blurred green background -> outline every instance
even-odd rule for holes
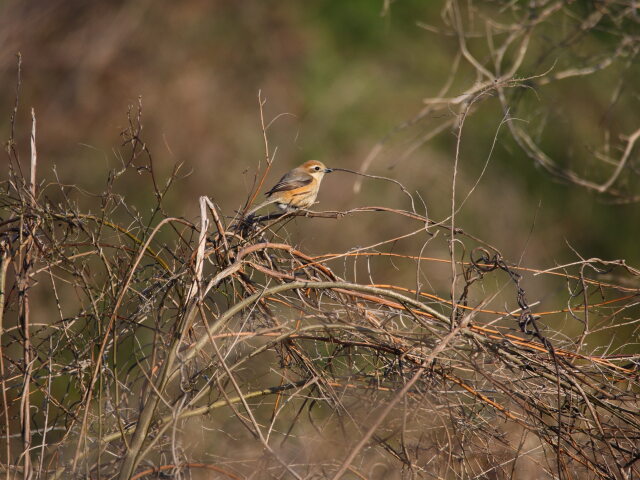
[[[457,134],[451,127],[409,153],[415,140],[457,113],[454,109],[429,116],[393,134],[394,129],[420,112],[424,98],[436,96],[450,75],[460,44],[442,15],[447,2],[418,0],[282,1],[102,1],[56,0],[25,2],[7,0],[0,7],[0,112],[5,112],[0,127],[3,138],[9,138],[9,119],[15,96],[16,52],[22,52],[23,70],[16,139],[24,162],[28,156],[29,108],[34,106],[38,120],[39,178],[58,181],[96,193],[104,191],[108,171],[119,167],[124,150],[119,134],[127,125],[127,108],[142,99],[144,132],[162,184],[177,161],[185,163],[165,205],[171,214],[196,219],[198,195],[210,195],[229,216],[243,204],[264,154],[257,95],[263,92],[267,121],[279,116],[268,130],[270,146],[277,151],[269,185],[288,169],[312,157],[330,166],[358,169],[379,140],[387,140],[367,172],[396,178],[424,199],[431,219],[439,221],[450,213],[451,181]],[[536,167],[511,138],[503,124],[484,176],[458,215],[458,225],[500,249],[508,260],[539,268],[590,257],[625,258],[633,265],[640,260],[637,244],[638,209],[634,203],[612,203],[610,198],[564,182]],[[610,176],[614,166],[595,160],[594,153],[610,139],[613,159],[619,158],[620,135],[632,133],[639,119],[638,62],[624,54],[600,72],[541,85],[531,82],[513,94],[514,115],[557,163],[599,183]],[[568,4],[534,35],[518,78],[594,64],[615,50],[621,31],[628,30],[632,43],[637,39],[637,25],[605,19],[593,32],[573,39],[571,32],[600,6],[594,1]],[[295,242],[316,253],[345,250],[391,237],[399,227],[393,219],[379,215],[360,215],[341,220],[299,219],[287,228]],[[458,202],[466,196],[483,169],[504,113],[496,99],[486,99],[465,121],[459,161]],[[367,179],[358,193],[352,188],[356,177],[338,172],[326,178],[317,209],[341,210],[367,205],[409,208],[407,200],[394,184]],[[462,12],[470,35],[469,50],[490,67],[485,26],[477,19],[513,23],[515,11],[525,14],[531,2],[485,2],[473,3],[474,14]],[[145,171],[120,177],[115,189],[144,214],[155,202]],[[462,59],[448,94],[455,97],[474,84],[475,71]],[[632,194],[638,182],[625,172],[618,185]],[[77,201],[90,207],[94,198],[80,191],[69,192]],[[638,151],[631,154],[630,167],[638,171]],[[496,34],[496,44],[505,34]]]

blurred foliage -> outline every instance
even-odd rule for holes
[[[0,84],[0,111],[11,112],[16,74],[15,52],[23,53],[22,106],[17,125],[28,125],[28,107],[34,105],[39,124],[40,174],[51,181],[54,167],[61,182],[98,193],[104,189],[105,174],[120,165],[120,132],[127,123],[126,109],[142,98],[144,135],[158,171],[166,179],[176,162],[183,163],[182,178],[167,199],[166,208],[193,219],[197,195],[209,194],[229,215],[242,204],[263,154],[256,92],[264,92],[268,120],[277,117],[268,134],[277,154],[271,180],[300,161],[315,157],[330,165],[358,169],[377,141],[387,138],[370,172],[395,177],[422,196],[433,219],[444,218],[450,209],[451,170],[455,151],[455,131],[450,127],[405,157],[408,147],[429,129],[447,119],[444,113],[433,114],[398,132],[395,128],[421,111],[423,98],[435,96],[447,79],[460,45],[446,18],[455,2],[428,2],[423,0],[278,2],[247,1],[127,2],[39,1],[26,3],[9,0],[0,5]],[[600,195],[560,181],[536,166],[513,141],[503,125],[481,183],[458,216],[461,225],[504,250],[505,256],[539,266],[576,259],[575,250],[584,257],[624,258],[637,263],[640,259],[635,243],[635,204],[621,206]],[[632,55],[623,55],[600,72],[539,86],[535,78],[510,92],[511,115],[535,134],[544,150],[563,167],[570,167],[580,174],[606,176],[612,167],[594,159],[593,153],[606,141],[619,145],[618,138],[633,131],[640,105],[636,83],[640,68]],[[590,1],[567,2],[559,12],[539,27],[529,46],[530,52],[518,74],[520,78],[588,66],[614,50],[621,31],[637,42],[637,16],[617,14],[619,6]],[[497,27],[524,17],[535,18],[550,2],[483,2],[461,3],[470,52],[490,67],[490,46],[484,21],[495,24],[493,46],[506,35]],[[488,99],[466,120],[459,167],[459,192],[467,192],[483,168],[504,112],[496,99]],[[364,218],[340,222],[296,222],[291,231],[305,244],[319,250],[349,248],[362,230],[385,237],[390,225]],[[372,203],[407,208],[395,188],[368,180],[359,194],[353,193],[353,177],[333,174],[322,188],[319,209],[344,209]],[[114,187],[144,214],[153,203],[138,176],[126,173]],[[455,96],[474,83],[475,70],[463,60],[449,90]],[[580,21],[601,9],[609,9],[595,29],[580,32]],[[9,123],[0,123],[0,134],[8,139]],[[20,131],[19,146],[27,146],[26,130]],[[507,60],[518,55],[515,46],[504,53]],[[78,201],[90,203],[92,199],[77,190]],[[632,155],[632,168],[638,169],[637,150]],[[624,177],[631,192],[638,182]]]

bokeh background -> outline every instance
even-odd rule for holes
[[[27,162],[31,106],[36,110],[40,189],[55,203],[60,189],[45,187],[51,181],[70,186],[65,193],[85,211],[97,211],[111,172],[120,170],[128,153],[121,134],[142,104],[143,139],[150,150],[159,185],[169,178],[176,164],[183,165],[163,204],[167,213],[196,221],[198,196],[209,195],[229,218],[241,208],[265,163],[258,94],[263,98],[269,145],[276,160],[265,185],[273,184],[283,172],[312,157],[330,165],[395,178],[419,199],[418,210],[437,222],[449,216],[457,137],[456,120],[463,111],[458,104],[422,116],[425,98],[438,97],[446,84],[451,99],[471,88],[478,79],[476,69],[459,56],[460,43],[451,23],[453,3],[416,0],[339,2],[330,0],[308,2],[216,1],[156,2],[140,0],[131,2],[90,2],[76,1],[4,2],[0,14],[0,112],[6,112],[0,127],[3,138],[9,138],[17,75],[17,51],[22,59],[20,103],[15,126],[18,148]],[[535,268],[548,268],[589,258],[625,259],[632,265],[639,264],[637,190],[638,156],[636,147],[615,187],[617,195],[601,194],[571,183],[537,166],[510,137],[503,108],[492,93],[480,97],[465,121],[460,144],[456,188],[457,203],[467,198],[457,214],[457,226],[499,249],[508,262]],[[509,90],[509,120],[523,126],[558,166],[599,184],[609,177],[625,145],[623,136],[637,128],[639,103],[637,22],[630,21],[596,2],[572,2],[538,27],[515,79],[530,79]],[[379,215],[354,215],[337,220],[299,218],[285,227],[291,241],[311,254],[347,251],[407,233],[399,217]],[[470,53],[490,66],[493,44],[499,44],[518,15],[538,14],[520,3],[480,2],[457,14],[465,28]],[[360,190],[353,188],[360,178],[337,172],[325,178],[317,209],[343,210],[370,205],[409,209],[407,197],[392,183],[365,178]],[[111,187],[142,217],[149,216],[155,200],[147,169],[126,170]],[[414,285],[415,269],[375,260],[373,281]],[[528,286],[545,308],[556,308],[564,299],[563,286],[531,280]],[[436,291],[446,292],[450,274],[434,266],[427,280]],[[423,255],[448,259],[447,242],[433,242]],[[420,246],[411,241],[384,248],[416,256]],[[591,68],[596,72],[554,80],[550,73]],[[484,22],[495,25],[494,40],[489,38]],[[608,270],[597,275],[609,280]]]
[[[414,141],[447,116],[439,113],[395,134],[394,129],[419,113],[424,98],[436,96],[447,80],[460,45],[440,16],[447,2],[354,0],[346,2],[318,0],[312,2],[214,1],[154,2],[141,0],[94,2],[57,0],[28,2],[6,1],[0,7],[0,112],[4,112],[0,130],[7,139],[15,94],[17,51],[23,56],[21,105],[17,122],[19,144],[26,153],[30,106],[35,108],[38,124],[39,178],[54,180],[54,167],[61,183],[81,185],[86,192],[102,192],[108,171],[120,166],[121,132],[127,125],[127,109],[142,99],[144,138],[153,155],[155,168],[166,178],[176,162],[182,162],[181,177],[169,197],[172,213],[194,219],[197,196],[208,194],[230,215],[243,204],[264,153],[257,96],[262,91],[267,121],[281,115],[267,131],[272,149],[278,148],[270,182],[275,181],[282,172],[312,157],[331,165],[357,170],[379,140],[387,140],[368,172],[396,178],[424,199],[430,217],[437,221],[449,213],[455,133],[450,127],[407,155]],[[588,257],[625,258],[637,265],[637,205],[618,203],[555,178],[539,168],[516,146],[503,126],[482,181],[460,213],[460,226],[500,248],[508,259],[539,267]],[[638,67],[626,56],[595,75],[565,79],[546,86],[522,88],[528,107],[518,110],[519,122],[529,122],[542,146],[559,162],[589,176],[594,153],[608,139],[617,146],[619,134],[630,134],[640,110],[637,87]],[[551,68],[582,67],[606,55],[617,37],[606,32],[606,27],[541,56],[534,55],[576,27],[563,14],[533,39],[531,61],[522,68],[522,75],[539,75]],[[460,156],[458,195],[463,198],[482,170],[503,115],[496,100],[489,100],[466,121]],[[407,208],[406,198],[393,185],[367,179],[359,193],[353,192],[354,177],[344,173],[327,177],[318,208],[335,210],[375,204]],[[295,222],[293,231],[305,224],[299,242],[318,250],[350,248],[362,231],[385,236],[393,226],[371,217],[338,221]],[[142,211],[154,198],[133,174],[117,184],[125,198]],[[475,73],[461,64],[449,92],[453,97],[473,84]],[[501,8],[494,1],[475,6],[500,22]],[[573,15],[588,15],[597,8],[593,2],[575,2]],[[482,60],[487,40],[471,38],[470,44]],[[637,168],[637,152],[631,161]]]

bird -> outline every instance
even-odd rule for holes
[[[322,162],[314,160],[310,160],[286,173],[270,190],[265,193],[268,199],[251,210],[247,215],[251,215],[258,210],[270,204],[276,203],[279,208],[285,211],[293,211],[310,207],[315,202],[322,179],[326,173],[330,173],[334,170],[326,167]]]

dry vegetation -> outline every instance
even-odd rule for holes
[[[640,386],[638,382],[639,272],[621,260],[586,259],[541,270],[525,267],[467,231],[456,220],[461,204],[455,193],[459,148],[454,152],[450,216],[437,222],[423,214],[421,199],[400,185],[396,194],[406,197],[407,210],[374,205],[341,212],[304,212],[269,215],[248,223],[243,215],[261,194],[274,161],[261,97],[259,104],[265,155],[243,209],[235,214],[218,199],[200,197],[198,222],[174,216],[164,200],[178,178],[180,164],[167,179],[156,174],[152,155],[142,135],[142,107],[131,109],[122,143],[127,152],[120,169],[112,171],[101,194],[86,194],[80,185],[38,182],[36,116],[31,124],[31,151],[16,143],[15,113],[20,107],[18,94],[7,147],[8,171],[0,196],[0,472],[6,479],[128,478],[296,478],[300,479],[491,478],[631,479],[640,477]],[[602,179],[588,178],[553,161],[513,117],[511,91],[590,74],[609,66],[606,60],[526,78],[518,76],[537,26],[563,10],[564,2],[547,2],[535,15],[510,25],[492,24],[503,43],[491,43],[492,60],[479,62],[469,51],[457,2],[448,2],[443,12],[460,45],[460,58],[477,69],[477,81],[462,94],[427,100],[419,115],[400,129],[429,117],[441,120],[440,130],[453,129],[460,147],[467,119],[486,98],[499,98],[510,134],[525,153],[556,176],[623,202],[634,201],[633,181],[618,185],[630,173],[639,130],[592,157],[611,169]],[[349,251],[312,254],[301,248],[286,227],[365,216],[400,227],[373,244],[364,230]],[[575,35],[584,34],[601,20],[638,22],[630,2],[607,2],[576,23]],[[119,179],[132,173],[151,186],[155,203],[150,213],[115,192]],[[638,38],[621,34],[610,60],[638,53]],[[413,281],[378,280],[381,265],[409,273]],[[364,164],[369,168],[381,149],[375,148]],[[455,114],[450,119],[431,115],[446,110]],[[414,147],[435,134],[429,130]],[[605,153],[620,149],[617,158]]]
[[[345,472],[356,478],[430,477],[505,478],[541,471],[568,478],[633,478],[638,472],[639,392],[634,357],[589,344],[590,335],[623,329],[637,334],[637,289],[593,279],[591,274],[606,271],[637,278],[638,272],[619,263],[592,260],[539,272],[513,266],[494,249],[447,225],[436,225],[418,213],[372,207],[348,213],[323,212],[316,216],[371,214],[400,216],[413,231],[402,240],[413,246],[414,255],[395,254],[388,248],[400,238],[338,254],[311,256],[298,249],[281,232],[292,213],[246,225],[239,217],[227,220],[207,197],[201,199],[201,223],[196,225],[163,212],[163,190],[157,190],[158,205],[149,221],[107,191],[98,201],[100,211],[86,215],[69,201],[52,204],[21,171],[15,149],[11,149],[12,167],[4,195],[2,231],[2,369],[3,423],[7,479],[30,472],[37,478],[94,477],[142,478],[162,470],[181,471],[209,469],[229,478],[255,477],[338,478]],[[534,314],[524,286],[532,273],[565,285],[567,308]],[[420,289],[367,282],[374,257],[392,257],[399,268],[414,270]],[[154,168],[139,136],[140,126],[135,118],[125,135],[132,153],[124,168]],[[449,264],[439,275],[455,274],[450,298],[420,284],[434,272],[434,261]],[[455,241],[461,254],[454,262],[425,256],[434,243]],[[565,321],[579,325],[579,334],[569,338],[553,328]],[[47,297],[48,310],[32,315],[33,297]],[[113,222],[115,212],[131,212],[128,222]],[[318,221],[311,212],[297,221]],[[496,298],[504,299],[505,309],[496,309]]]

